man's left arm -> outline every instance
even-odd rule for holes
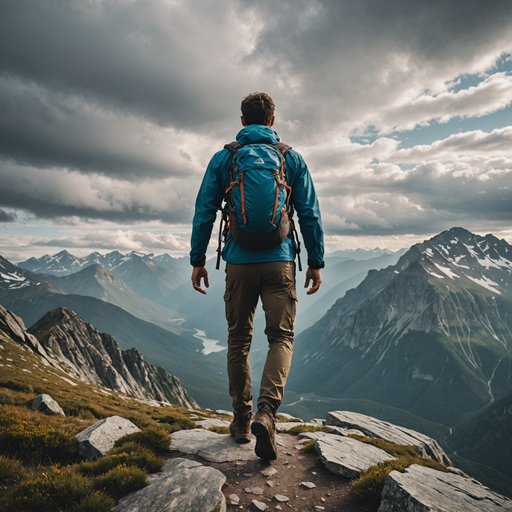
[[[297,212],[300,228],[304,241],[308,255],[308,266],[313,269],[319,269],[324,268],[324,236],[321,219],[319,204],[314,185],[309,171],[306,164],[302,158],[298,153],[294,153],[292,162],[294,165],[294,170],[291,199],[295,210]]]

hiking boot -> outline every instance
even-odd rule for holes
[[[234,414],[234,420],[230,423],[229,428],[230,434],[235,437],[235,442],[243,444],[245,443],[249,443],[251,434],[250,429],[250,420],[251,416],[241,416]]]
[[[251,426],[251,430],[257,439],[255,448],[255,452],[258,457],[268,460],[275,460],[277,457],[276,432],[274,411],[270,405],[264,402],[258,406],[258,410]]]

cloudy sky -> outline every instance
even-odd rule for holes
[[[0,2],[0,254],[14,262],[66,249],[80,257],[95,250],[166,252],[175,256],[187,255],[195,196],[209,158],[240,131],[240,100],[250,92],[266,91],[277,103],[275,128],[282,139],[304,155],[319,193],[328,250],[363,247],[399,249],[458,225],[480,234],[493,233],[512,242],[512,5],[511,0],[280,0],[18,0]]]

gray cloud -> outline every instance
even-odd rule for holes
[[[369,126],[388,135],[395,129],[407,129],[438,119],[484,115],[510,105],[510,74],[484,75],[502,54],[512,51],[512,10],[509,0],[476,0],[465,2],[389,0],[342,2],[335,0],[285,0],[281,2],[240,0],[169,2],[151,0],[82,2],[78,0],[20,0],[0,3],[0,206],[28,211],[43,219],[102,219],[123,224],[152,221],[187,224],[191,219],[195,193],[208,158],[237,133],[240,99],[250,91],[265,90],[277,100],[277,129],[283,139],[305,154],[317,184],[329,234],[431,233],[456,224],[484,223],[505,225],[510,197],[506,183],[510,176],[510,129],[457,134],[431,145],[399,150],[400,141],[386,135],[369,144],[352,144],[350,134],[364,135]],[[478,87],[454,91],[452,82],[462,74],[480,75]],[[415,167],[404,172],[397,164]]]
[[[2,209],[0,209],[0,223],[2,223],[13,222],[17,220],[17,215],[13,212],[7,212]]]
[[[85,175],[75,172],[62,172],[52,169],[43,170],[0,161],[0,204],[30,212],[41,218],[56,219],[63,217],[76,217],[84,219],[100,219],[117,222],[122,224],[160,220],[169,223],[189,222],[193,201],[194,191],[190,190],[187,180],[172,179],[155,181],[147,180],[141,183],[115,179],[97,175]]]

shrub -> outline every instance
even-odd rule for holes
[[[134,442],[153,451],[155,453],[165,452],[169,451],[170,443],[169,435],[163,430],[156,428],[147,428],[142,431],[126,435],[119,439],[115,443],[115,447],[120,447],[129,442]]]
[[[0,452],[6,454],[15,454],[24,459],[39,463],[69,462],[78,459],[78,444],[73,431],[62,431],[50,425],[31,422],[13,415],[2,414],[0,421],[2,428],[0,432]]]
[[[360,477],[350,484],[350,493],[357,501],[379,502],[386,479],[388,475],[391,471],[396,470],[403,472],[408,465],[400,460],[386,460],[376,465],[371,466],[365,471],[361,473]]]
[[[93,485],[94,489],[105,492],[114,498],[116,501],[129,493],[140,489],[148,485],[146,474],[137,468],[135,467],[117,466],[104,475],[95,478]]]
[[[126,415],[125,418],[135,424],[138,428],[142,429],[147,428],[148,428],[155,425],[154,421],[132,415]]]
[[[0,481],[22,472],[23,466],[21,462],[16,459],[11,458],[0,455]]]
[[[294,435],[298,435],[299,433],[308,432],[315,432],[317,431],[328,432],[326,428],[321,426],[302,425],[298,425],[291,428],[291,429],[287,431],[288,433]]]
[[[34,391],[32,387],[32,386],[26,384],[14,382],[14,381],[9,380],[7,381],[0,381],[0,387],[2,387],[16,391],[18,391],[26,393],[33,393]]]
[[[160,420],[161,423],[166,423],[171,426],[168,432],[173,432],[181,430],[194,429],[196,428],[196,424],[189,418],[185,416],[167,415],[161,417]]]
[[[11,405],[15,404],[15,401],[9,394],[5,393],[0,393],[0,405]]]
[[[228,427],[224,426],[211,426],[213,427],[209,427],[208,430],[219,434],[229,434],[229,430]]]
[[[116,502],[112,497],[105,493],[98,491],[94,491],[87,496],[78,506],[73,509],[73,512],[108,512],[115,506]]]
[[[156,456],[152,451],[133,442],[130,442],[120,447],[112,449],[109,454],[94,462],[84,462],[78,466],[78,470],[85,475],[100,475],[108,473],[112,469],[121,465],[130,466],[134,466],[144,471],[151,473],[159,471],[164,464],[164,460]]]
[[[86,497],[91,489],[91,481],[87,478],[81,475],[76,474],[70,470],[62,470],[57,467],[52,467],[40,476],[26,480],[16,487],[14,491],[7,497],[5,512],[57,512],[62,510],[66,510],[68,505],[72,503],[78,503]]]
[[[303,446],[303,451],[306,452],[310,452],[314,450],[315,440],[311,439],[311,440],[306,441]]]

